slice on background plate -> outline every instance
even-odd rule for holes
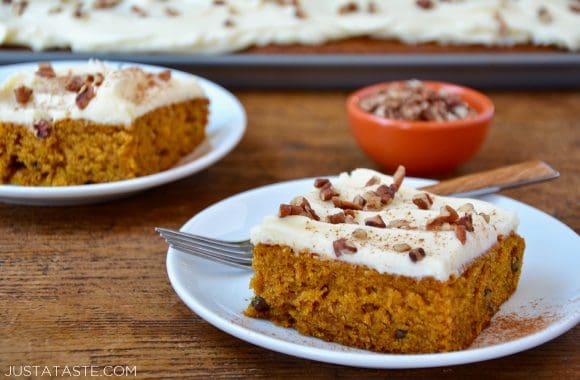
[[[154,66],[120,62],[107,62],[106,65],[112,68],[113,74],[123,72],[132,74],[145,72],[144,79],[151,77],[161,88],[169,83],[195,83],[196,86],[176,86],[174,95],[182,97],[194,91],[201,93],[209,102],[209,118],[203,139],[203,130],[199,128],[186,148],[174,143],[162,153],[170,162],[154,153],[155,158],[148,160],[147,153],[143,155],[143,170],[135,172],[138,177],[108,182],[66,186],[25,186],[10,184],[0,184],[0,201],[10,203],[53,206],[64,205],[73,205],[100,202],[123,197],[188,176],[206,168],[221,159],[238,144],[246,128],[246,116],[242,105],[231,93],[214,83],[187,73]],[[132,115],[147,111],[136,101],[127,105],[104,101],[98,102],[94,93],[87,104],[78,101],[87,97],[85,83],[79,83],[78,94],[72,92],[63,97],[72,101],[71,115],[78,114],[80,119],[98,111],[99,116],[119,122],[133,119]],[[4,81],[17,72],[52,71],[44,74],[50,76],[88,63],[84,61],[67,61],[56,63],[51,66],[40,66],[36,63],[32,63],[4,66],[0,68],[0,80]],[[150,163],[161,161],[159,168],[162,170],[152,174],[150,167],[158,167]],[[165,100],[153,95],[150,103],[154,105]],[[45,128],[34,128],[34,133],[44,135]],[[35,95],[33,91],[27,99],[21,98],[20,101],[33,101]],[[196,117],[201,123],[204,116],[199,112]],[[101,84],[113,86],[116,82],[111,81]],[[96,91],[107,92],[110,88],[104,87]],[[180,114],[185,110],[173,109],[171,111]],[[55,107],[52,111],[58,113],[61,107]],[[33,77],[30,82],[34,84],[37,78]],[[72,82],[64,84],[68,88]],[[170,164],[181,157],[175,164]],[[168,162],[171,166],[165,169]],[[39,92],[38,97],[44,96]],[[23,117],[28,115],[22,112]],[[174,152],[170,149],[180,150]]]

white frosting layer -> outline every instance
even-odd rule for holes
[[[184,75],[171,75],[170,80],[163,80],[158,76],[136,67],[117,68],[97,61],[91,61],[86,64],[74,66],[65,69],[55,66],[54,70],[57,76],[53,78],[45,78],[35,74],[36,69],[18,72],[7,78],[0,88],[0,121],[19,123],[30,127],[36,120],[45,119],[51,121],[66,119],[82,119],[110,125],[130,125],[134,119],[162,106],[204,96],[203,92],[194,76]],[[95,96],[83,110],[76,103],[77,92],[66,90],[66,82],[74,75],[82,76],[88,74],[95,76],[99,72],[104,78],[102,84],[94,86]],[[31,99],[25,104],[18,103],[15,96],[15,89],[21,86],[25,86],[33,90]]]
[[[433,0],[435,6],[428,10],[418,7],[414,0],[363,0],[347,1],[321,0],[300,2],[301,11],[306,17],[298,18],[294,7],[269,0],[227,0],[225,5],[215,5],[212,0],[123,0],[119,5],[103,9],[93,9],[94,0],[61,2],[59,6],[53,1],[29,1],[20,16],[14,15],[19,2],[14,0],[12,5],[0,5],[0,42],[4,44],[22,44],[37,50],[59,47],[69,47],[74,51],[99,51],[140,52],[147,51],[215,53],[235,51],[252,45],[281,44],[317,44],[330,40],[363,35],[381,38],[394,38],[411,43],[436,41],[445,44],[509,45],[519,43],[530,43],[542,45],[555,45],[572,50],[580,50],[580,13],[570,11],[570,0],[462,0],[445,2]],[[340,14],[340,8],[349,3],[357,4],[357,11]],[[80,17],[74,17],[78,4],[82,4]],[[375,4],[373,13],[368,11],[370,3]],[[541,8],[547,9],[540,18]]]
[[[304,216],[290,216],[282,218],[275,216],[267,216],[262,223],[251,230],[251,239],[253,244],[283,245],[291,247],[296,253],[305,250],[317,254],[324,258],[362,265],[375,269],[379,272],[420,278],[429,276],[444,282],[452,275],[460,275],[470,262],[487,251],[496,244],[499,235],[507,236],[518,227],[517,216],[512,212],[501,209],[489,203],[478,200],[447,197],[432,195],[434,202],[430,210],[421,210],[411,202],[414,195],[424,192],[403,186],[396,193],[395,199],[382,211],[356,211],[356,224],[332,224],[324,222],[327,216],[342,211],[334,207],[332,202],[320,200],[318,188],[305,195],[314,210],[320,217],[322,221],[316,221]],[[456,209],[467,203],[471,203],[476,211],[472,214],[474,232],[468,232],[465,244],[460,242],[453,231],[428,231],[424,228],[428,220],[439,215],[440,206],[448,205]],[[333,185],[338,190],[341,199],[351,200],[356,195],[378,186],[364,187],[368,180],[374,176],[380,177],[383,184],[390,185],[393,178],[368,169],[356,169],[351,174],[343,173]],[[378,228],[364,225],[364,219],[380,214],[386,225],[391,221],[401,219],[409,221],[414,229]],[[334,254],[333,241],[344,238],[354,243],[358,250],[355,254],[344,254],[338,257]],[[415,263],[410,260],[408,252],[396,252],[393,246],[404,243],[414,248],[423,248],[427,256],[422,260]],[[352,236],[352,232],[358,228],[365,229],[368,239],[357,239]],[[491,218],[489,223],[478,213],[485,213]]]

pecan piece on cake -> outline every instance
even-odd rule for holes
[[[459,216],[455,209],[448,205],[446,205],[441,207],[440,214],[436,217],[428,221],[426,225],[426,230],[435,230],[441,227],[443,224],[448,223],[450,224],[455,222],[459,217]]]
[[[92,85],[88,84],[84,84],[80,90],[75,100],[76,104],[80,110],[85,109],[91,101],[95,96],[95,93]]]
[[[336,257],[340,257],[344,254],[353,254],[357,252],[357,248],[353,243],[348,240],[344,238],[340,238],[342,239],[335,240],[333,243],[333,247]]]
[[[51,64],[49,63],[39,63],[37,68],[36,75],[45,78],[55,78],[56,74]]]
[[[340,199],[338,196],[334,196],[336,197],[332,197],[332,201],[335,207],[343,209],[356,210],[362,210],[362,206],[358,204],[353,202]]]
[[[28,103],[31,98],[33,93],[32,89],[26,86],[23,85],[18,87],[14,90],[15,98],[18,103],[23,105]]]
[[[377,214],[375,216],[368,218],[364,220],[365,225],[378,228],[386,228],[386,225],[383,220],[381,216]]]
[[[422,260],[426,255],[426,254],[423,248],[417,247],[419,248],[414,248],[409,251],[409,256],[412,262],[416,263],[417,262]]]
[[[328,222],[332,224],[336,224],[345,223],[346,219],[346,214],[342,211],[335,214],[329,215],[327,217]]]
[[[420,193],[422,194],[418,194],[414,195],[412,201],[419,209],[426,210],[430,209],[433,203],[433,200],[431,196],[427,193]]]

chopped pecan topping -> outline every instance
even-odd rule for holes
[[[426,255],[424,249],[419,247],[420,248],[414,248],[409,251],[409,256],[412,262],[417,262],[423,259]]]
[[[85,81],[82,77],[77,75],[73,75],[68,78],[65,84],[65,89],[68,91],[75,92],[75,93],[79,92],[85,83]]]
[[[472,213],[475,211],[474,207],[472,203],[465,203],[457,209],[457,212],[460,213]]]
[[[133,13],[140,17],[147,17],[147,12],[142,8],[136,5],[132,5],[131,8],[130,8]]]
[[[553,19],[551,12],[544,6],[540,6],[537,11],[537,14],[538,18],[542,23],[547,24],[552,23]]]
[[[460,218],[456,210],[455,210],[450,206],[446,205],[441,208],[440,213],[441,214],[427,222],[426,229],[431,230],[445,231],[454,230],[456,236],[463,245],[466,241],[466,232],[473,232],[474,230],[472,218],[472,214],[466,214]],[[470,209],[470,203],[462,206],[464,209]]]
[[[337,197],[339,194],[329,181],[324,185],[321,187],[319,195],[321,200],[327,201],[333,199],[333,197]]]
[[[340,7],[338,13],[342,15],[346,14],[351,13],[357,12],[359,9],[358,4],[357,4],[354,2],[348,2]]]
[[[159,78],[164,81],[169,81],[171,78],[171,74],[172,76],[171,70],[164,70],[160,72],[159,71],[158,76]]]
[[[348,240],[344,238],[342,238],[333,242],[333,247],[336,257],[339,257],[344,254],[353,254],[357,252],[357,248],[353,243]]]
[[[433,203],[433,201],[431,197],[428,193],[420,193],[422,194],[418,194],[413,197],[412,201],[419,209],[426,210],[430,209]]]
[[[446,205],[440,208],[440,214],[436,217],[428,221],[426,225],[426,230],[434,230],[439,229],[445,223],[452,223],[456,222],[459,216],[455,210],[450,206]]]
[[[452,121],[475,116],[478,112],[473,108],[458,95],[442,90],[436,90],[425,85],[421,81],[414,80],[396,83],[386,88],[363,97],[358,104],[362,110],[377,116],[391,119],[415,121]]]
[[[49,14],[58,14],[63,12],[63,7],[61,6],[52,6],[48,11]]]
[[[406,220],[401,219],[397,219],[389,222],[389,224],[385,227],[390,228],[410,229],[410,222]]]
[[[314,182],[314,187],[317,188],[321,188],[329,184],[330,184],[330,180],[329,180],[325,178],[316,178]]]
[[[295,6],[294,16],[299,19],[304,19],[306,18],[306,14],[304,10],[300,7],[299,6]]]
[[[36,132],[36,136],[41,139],[48,137],[52,132],[52,127],[51,123],[47,120],[43,119],[37,121],[33,124],[33,128],[34,128]]]
[[[56,77],[56,75],[51,64],[49,63],[40,63],[37,70],[35,74],[38,76],[46,78],[52,78]]]
[[[25,11],[28,6],[28,1],[24,0],[20,0],[19,2],[14,3],[13,8],[13,13],[17,16],[21,16]]]
[[[83,3],[80,2],[76,4],[73,11],[73,17],[76,18],[82,18],[86,16],[86,14],[83,8]]]
[[[473,223],[471,214],[468,214],[458,219],[456,222],[457,225],[464,226],[464,227],[467,231],[472,232],[474,231]]]
[[[101,73],[96,73],[94,79],[93,83],[95,86],[99,86],[103,83],[104,79],[104,75]]]
[[[94,74],[88,74],[84,76],[74,75],[68,77],[65,84],[65,89],[68,91],[80,93],[84,86],[89,86],[91,83],[97,86],[101,85],[104,80],[104,77],[102,73],[96,73]]]
[[[486,222],[486,223],[490,223],[490,217],[489,215],[482,212],[480,212],[479,215],[483,217]]]
[[[95,0],[93,4],[93,7],[97,9],[103,9],[112,8],[120,4],[122,0]]]
[[[355,203],[349,201],[343,200],[336,196],[334,196],[333,198],[332,196],[332,201],[335,207],[343,209],[356,210],[362,210],[361,206]]]
[[[391,202],[395,195],[397,190],[394,185],[395,184],[393,184],[389,186],[386,185],[382,185],[377,188],[375,192],[380,198],[383,204],[387,204]]]
[[[366,199],[359,195],[356,195],[353,200],[353,202],[361,207],[362,210],[366,204]]]
[[[213,0],[213,4],[216,5],[225,5],[226,1],[225,3],[225,0]]]
[[[334,224],[345,223],[346,219],[346,217],[345,213],[341,211],[335,214],[326,216],[329,223]]]
[[[302,207],[309,217],[314,220],[319,221],[320,219],[319,217],[312,208],[310,204],[306,198],[302,197],[302,199],[299,205],[301,207]]]
[[[450,231],[454,229],[452,225],[452,224],[446,222],[442,224],[435,230],[442,231]]]
[[[367,7],[367,12],[373,14],[378,12],[378,8],[375,2],[374,1],[370,1]]]
[[[304,211],[300,206],[287,204],[281,204],[279,208],[279,212],[278,217],[282,218],[293,215],[305,215]]]
[[[569,10],[574,13],[580,13],[580,3],[578,2],[574,2],[576,3],[570,3],[569,6]]]
[[[166,15],[170,17],[175,17],[180,15],[180,13],[177,9],[170,7],[166,7],[165,10],[164,9]]]
[[[356,224],[355,216],[355,212],[351,209],[344,209],[345,219],[345,223],[350,224]]]
[[[410,251],[412,247],[408,244],[404,243],[399,243],[401,244],[395,244],[393,247],[393,249],[397,252],[403,252]]]
[[[321,220],[319,217],[311,207],[307,199],[303,197],[301,197],[292,202],[296,202],[298,204],[281,204],[279,210],[279,217],[281,218],[293,215],[305,216],[317,221]]]
[[[386,226],[383,220],[380,215],[376,214],[378,215],[372,216],[374,217],[366,218],[364,221],[365,225],[373,227],[382,228],[386,228]]]
[[[429,10],[433,8],[435,4],[434,4],[432,0],[416,0],[416,5],[421,8],[424,9]]]
[[[15,97],[17,102],[24,105],[24,104],[28,103],[31,98],[33,91],[31,88],[24,86],[20,86],[14,90]]]
[[[235,22],[231,19],[229,18],[224,21],[223,25],[228,28],[231,28],[235,26]]]
[[[367,233],[364,229],[360,228],[356,228],[352,233],[352,236],[357,239],[364,240],[368,238],[368,234]]]
[[[381,197],[374,192],[372,191],[367,191],[363,196],[366,202],[363,209],[367,210],[376,211],[381,209],[382,208],[382,204]]]
[[[400,187],[404,179],[406,171],[405,172],[405,167],[401,165],[399,165],[393,175],[393,185],[397,191]]]
[[[350,224],[357,224],[357,223],[354,216],[349,214],[346,214],[345,223]]]
[[[456,224],[454,227],[454,231],[456,236],[463,246],[466,242],[466,227],[462,225]]]
[[[75,100],[77,107],[82,110],[86,108],[90,102],[95,96],[95,93],[92,85],[88,84],[84,84],[80,90]]]
[[[380,182],[380,178],[376,176],[373,176],[373,177],[369,179],[365,185],[366,187],[381,183]]]

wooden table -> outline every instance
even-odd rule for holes
[[[580,378],[580,328],[576,328],[560,337],[537,348],[508,357],[475,364],[442,368],[394,371],[357,369],[308,361],[269,351],[241,341],[216,329],[194,314],[179,300],[169,284],[165,268],[166,246],[153,230],[155,226],[179,227],[191,217],[213,203],[242,191],[283,180],[336,173],[358,167],[377,167],[358,149],[349,132],[344,107],[346,92],[237,91],[248,113],[249,127],[246,135],[234,152],[214,166],[194,176],[127,199],[100,205],[62,208],[49,208],[0,205],[0,377],[13,365],[120,365],[137,366],[138,378],[275,377],[378,377],[465,378],[479,375],[563,379]],[[461,174],[534,158],[544,159],[562,172],[558,181],[505,192],[509,196],[543,210],[580,232],[580,213],[578,191],[580,187],[579,111],[580,92],[503,92],[490,94],[497,107],[497,115],[486,144],[475,158],[452,175]]]

